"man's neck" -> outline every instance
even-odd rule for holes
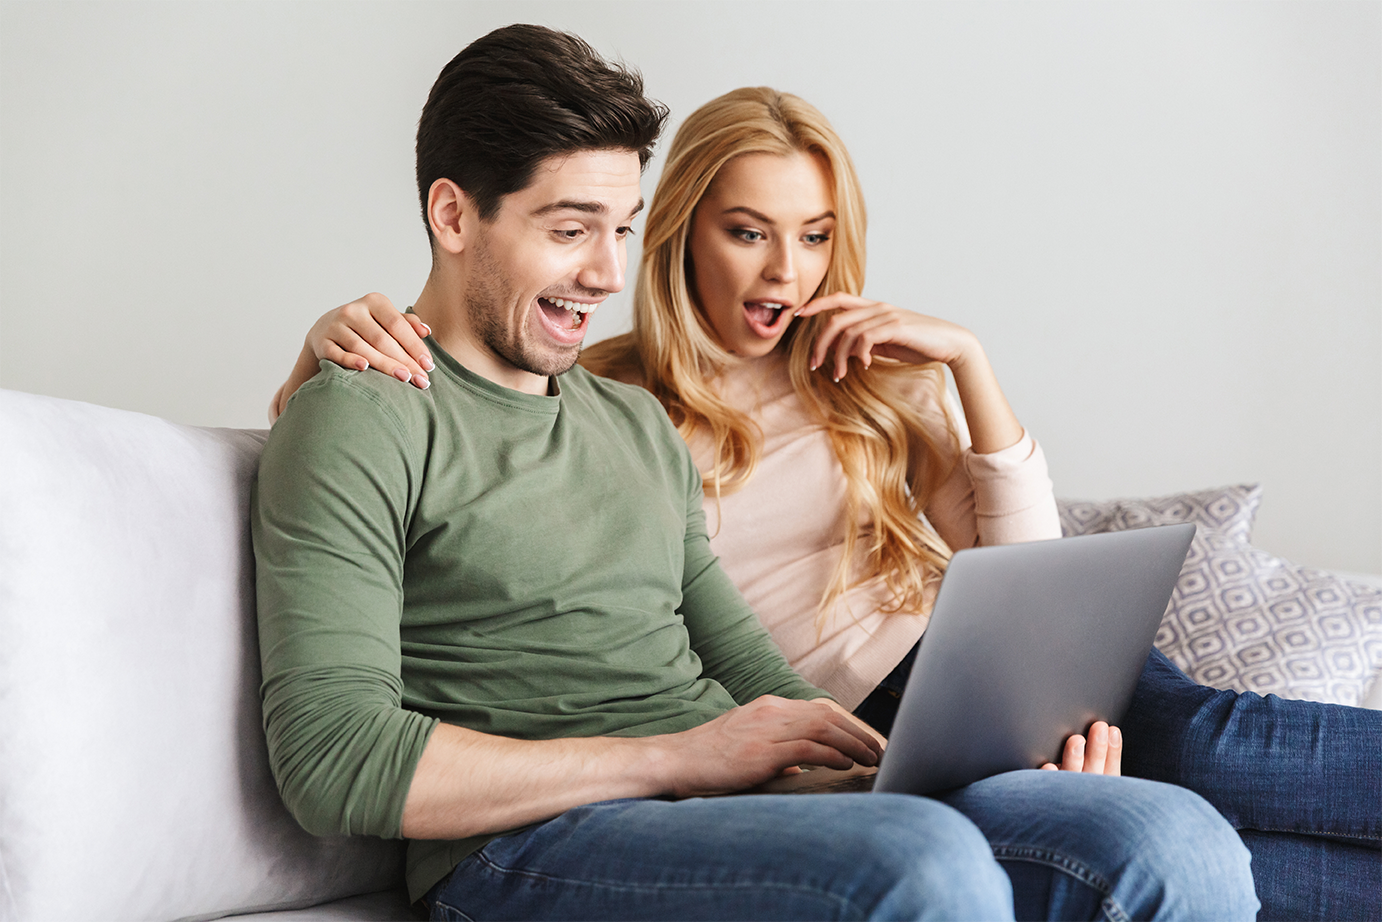
[[[431,328],[433,338],[442,349],[469,370],[503,387],[529,394],[545,396],[550,393],[550,378],[517,368],[485,344],[475,332],[459,279],[443,277],[443,273],[434,270],[413,306],[413,312]]]

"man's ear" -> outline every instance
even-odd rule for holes
[[[462,189],[451,180],[443,178],[435,181],[429,189],[427,214],[429,223],[436,245],[446,252],[458,255],[465,247],[467,218],[473,219],[473,205]]]

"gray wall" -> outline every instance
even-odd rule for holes
[[[375,288],[406,305],[423,284],[428,256],[412,183],[411,143],[417,115],[436,72],[469,40],[506,21],[531,20],[578,31],[602,51],[636,63],[676,117],[732,86],[766,83],[803,94],[830,116],[855,153],[871,206],[869,295],[966,323],[983,338],[1019,415],[1045,446],[1061,496],[1147,495],[1252,480],[1267,487],[1256,543],[1306,564],[1382,573],[1382,5],[1375,3],[415,3],[115,3],[6,3],[0,10],[0,386],[139,410],[201,425],[262,426],[267,399],[290,366],[309,322],[322,311]],[[596,338],[627,328],[624,298],[597,314]]]

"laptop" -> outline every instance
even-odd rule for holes
[[[1126,711],[1196,530],[1192,523],[1119,532],[957,551],[948,566],[877,772],[860,767],[848,772],[818,769],[775,779],[751,790],[755,793],[810,793],[854,790],[930,794],[959,787],[1001,772],[1059,762],[1065,740],[1100,719],[1116,725]]]

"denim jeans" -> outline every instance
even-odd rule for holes
[[[1229,826],[1202,799],[1181,789],[1142,780],[1024,771],[989,778],[952,794],[948,802],[895,794],[758,795],[686,800],[620,800],[580,807],[540,826],[494,840],[463,862],[427,896],[433,919],[1109,919],[1251,919],[1257,910],[1246,852]]]
[[[1382,919],[1382,711],[1218,690],[1197,685],[1160,653],[1152,650],[1123,723],[1125,774],[1181,785],[1203,795],[1236,828],[1251,851],[1263,919]]]
[[[1121,727],[1124,739],[1123,774],[1180,785],[1202,795],[1233,825],[1251,852],[1263,919],[1382,919],[1382,736],[1382,712],[1208,688],[1194,683],[1155,648],[1150,654]],[[915,654],[915,648],[854,713],[887,733]]]

